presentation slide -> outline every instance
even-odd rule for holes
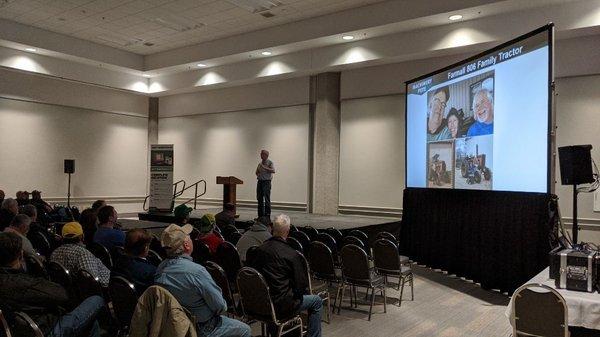
[[[549,29],[533,35],[529,34],[506,45],[495,48],[475,58],[407,83],[406,115],[406,187],[448,188],[548,193],[549,161],[548,153],[550,108],[549,97],[550,60]]]

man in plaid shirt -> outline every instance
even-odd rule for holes
[[[50,257],[50,261],[59,263],[72,273],[82,269],[87,271],[93,276],[97,278],[102,286],[107,287],[109,283],[110,275],[110,270],[83,245],[83,230],[81,226],[78,222],[71,222],[64,225],[62,229],[63,240],[64,244],[57,248]]]

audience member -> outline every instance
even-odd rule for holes
[[[125,233],[119,229],[114,229],[117,222],[118,215],[114,207],[108,205],[98,209],[98,215],[99,225],[92,241],[103,245],[110,250],[117,246],[124,246],[125,240]]]
[[[204,243],[209,247],[211,254],[215,254],[217,247],[225,241],[222,238],[214,233],[215,221],[214,215],[207,213],[200,220],[195,222],[194,226],[200,233],[198,239]]]
[[[35,190],[31,192],[32,198],[30,203],[35,206],[38,211],[38,213],[43,214],[49,213],[53,210],[51,205],[42,199],[41,194],[42,192],[38,190]]]
[[[5,197],[5,192],[2,190],[0,190],[0,204],[4,201]]]
[[[16,200],[11,198],[6,198],[2,203],[0,207],[0,230],[4,230],[5,228],[9,226],[12,220],[18,213],[19,207],[18,209],[18,204]]]
[[[83,229],[84,237],[84,242],[86,246],[92,243],[94,239],[94,236],[98,228],[98,219],[97,212],[92,209],[93,208],[88,208],[83,211],[80,216],[80,220],[79,221]]]
[[[18,191],[16,194],[16,200],[19,206],[21,206],[26,205],[30,203],[29,196],[30,196],[29,192],[25,191]]]
[[[20,213],[28,216],[31,218],[31,222],[28,235],[29,239],[33,233],[41,233],[47,239],[51,246],[55,247],[59,245],[61,240],[60,236],[54,234],[50,232],[46,226],[38,221],[37,210],[35,206],[30,204],[31,205],[26,205],[21,208]]]
[[[289,317],[304,310],[308,310],[308,337],[321,337],[321,319],[322,299],[316,295],[307,295],[309,283],[307,271],[301,257],[286,241],[290,228],[290,218],[286,215],[282,214],[277,216],[273,224],[273,236],[257,249],[255,260],[253,264],[265,278],[269,286],[270,293],[278,317]]]
[[[189,222],[190,214],[193,209],[184,204],[180,204],[182,205],[177,206],[174,210],[175,223],[179,225],[183,225],[188,223]]]
[[[31,219],[27,215],[23,214],[17,214],[13,219],[9,227],[5,228],[4,232],[8,232],[13,233],[21,237],[23,250],[27,254],[32,255],[36,255],[36,252],[28,238],[26,236],[30,229]]]
[[[114,272],[122,275],[126,278],[134,283],[139,294],[143,293],[146,289],[153,284],[156,271],[156,267],[147,261],[146,258],[148,255],[150,243],[152,239],[151,235],[144,229],[132,229],[127,232],[125,242],[125,249],[126,255],[122,255],[117,259]]]
[[[71,222],[64,225],[62,229],[63,245],[55,249],[50,258],[50,261],[59,263],[72,272],[82,269],[88,271],[92,276],[96,277],[103,286],[108,286],[110,275],[110,270],[83,245],[83,230],[81,226],[78,222]]]
[[[92,204],[91,208],[93,211],[97,213],[99,209],[107,205],[106,201],[104,200],[97,200]]]
[[[265,241],[272,237],[271,233],[272,227],[271,220],[269,216],[262,216],[255,222],[253,226],[248,229],[241,237],[236,245],[242,261],[246,261],[246,253],[249,248],[253,246],[258,246],[262,245]]]
[[[104,306],[104,300],[99,296],[89,297],[71,312],[62,316],[60,314],[69,301],[66,290],[61,286],[40,277],[36,277],[26,274],[23,269],[22,260],[23,251],[21,237],[13,233],[0,233],[0,288],[0,302],[3,308],[13,312],[20,311],[27,313],[39,327],[45,336],[88,336],[95,337],[99,336],[99,330],[96,318]]]
[[[189,235],[194,230],[191,225],[180,226],[172,224],[163,231],[161,238],[161,242],[169,257],[159,265],[155,279],[155,283],[165,288],[194,316],[197,323],[197,331],[199,336],[208,336],[213,337],[228,336],[251,337],[250,327],[244,323],[221,315],[227,311],[227,304],[222,295],[221,291],[205,268],[199,264],[194,263],[191,257],[193,250],[193,242]]]
[[[234,204],[230,203],[226,203],[222,212],[217,213],[215,216],[216,224],[219,228],[223,229],[225,227],[229,225],[231,225],[235,226],[235,208]]]

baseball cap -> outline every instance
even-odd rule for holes
[[[83,230],[81,225],[77,222],[70,222],[65,224],[62,228],[62,236],[68,238],[72,238],[77,237],[83,235]]]
[[[193,209],[184,204],[181,204],[174,209],[174,216],[180,218],[186,218],[190,213]]]
[[[162,232],[161,237],[161,244],[165,249],[168,253],[172,252],[176,250],[182,246],[186,237],[193,231],[193,226],[189,224],[182,226],[175,224],[171,224]]]

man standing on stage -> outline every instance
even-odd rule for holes
[[[274,165],[272,161],[268,159],[269,153],[268,151],[263,149],[260,154],[262,161],[258,165],[255,173],[257,177],[257,189],[258,211],[258,216],[270,216],[271,212],[271,203],[270,199],[271,183],[272,177],[275,172]]]

